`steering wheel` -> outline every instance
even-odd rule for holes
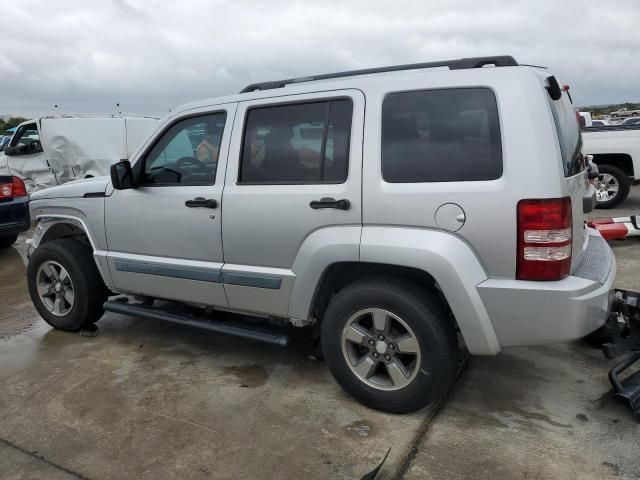
[[[188,157],[186,156],[181,158],[176,161],[176,167],[180,168],[185,165],[195,165],[202,173],[209,174],[209,172],[205,164],[199,160],[193,157]]]

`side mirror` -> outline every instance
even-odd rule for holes
[[[9,156],[13,156],[18,154],[18,148],[16,147],[7,146],[4,150],[5,155]]]
[[[114,188],[120,190],[130,189],[135,187],[133,174],[131,165],[128,160],[121,160],[121,161],[112,165],[110,171],[111,180]]]

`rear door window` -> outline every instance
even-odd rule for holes
[[[428,90],[388,94],[383,103],[382,114],[382,173],[385,181],[395,183],[469,181],[493,180],[501,177],[503,168],[500,131],[496,99],[492,91],[487,88],[461,88],[457,89]]]
[[[350,133],[353,106],[351,100],[337,99],[328,101],[282,105],[252,108],[247,114],[239,178],[239,183],[279,184],[298,183],[343,183],[347,178]]]

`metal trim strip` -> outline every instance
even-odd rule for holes
[[[113,260],[116,270],[125,272],[136,273],[184,279],[217,283],[221,283],[222,279],[220,269],[215,270],[192,267],[184,267],[154,263],[125,260]]]
[[[248,273],[232,272],[223,272],[222,274],[223,280],[225,284],[269,289],[281,289],[282,279],[279,277],[269,275]]]
[[[208,282],[259,288],[272,289],[280,289],[282,284],[282,278],[276,276],[261,274],[238,272],[222,272],[221,269],[211,269],[170,265],[147,262],[116,259],[114,264],[117,271],[143,274]]]

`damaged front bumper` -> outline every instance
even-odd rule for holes
[[[640,421],[640,369],[622,379],[622,375],[640,359],[640,293],[616,289],[610,315],[604,327],[606,337],[610,340],[603,345],[603,352],[607,358],[613,358],[626,354],[626,359],[609,371],[609,378],[618,396],[628,401],[636,418]]]

